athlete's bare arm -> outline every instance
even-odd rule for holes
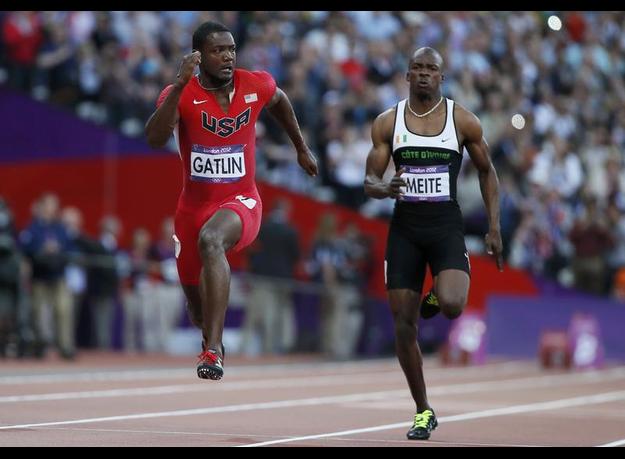
[[[457,127],[462,137],[462,142],[478,171],[481,194],[486,207],[489,225],[489,230],[485,238],[487,253],[494,256],[499,270],[503,271],[502,243],[500,229],[499,185],[497,174],[490,157],[489,147],[484,138],[480,121],[475,115],[464,108],[456,104],[456,113]]]
[[[405,180],[399,176],[404,172],[404,168],[399,169],[389,182],[383,181],[383,176],[388,166],[391,156],[391,139],[395,114],[395,108],[392,108],[379,115],[374,121],[372,127],[371,134],[373,146],[368,155],[366,165],[366,174],[364,184],[365,195],[378,199],[382,199],[388,197],[397,198],[402,195],[400,188],[406,186]]]
[[[270,114],[277,120],[286,132],[294,146],[297,152],[297,159],[300,166],[311,176],[316,176],[318,172],[317,160],[307,145],[301,133],[297,119],[291,103],[287,96],[278,86],[272,98],[265,106]]]
[[[179,119],[179,114],[177,108],[182,91],[193,75],[195,68],[200,62],[200,51],[194,51],[184,56],[177,76],[177,80],[163,102],[150,117],[145,126],[145,132],[148,144],[154,148],[161,148],[166,145]]]

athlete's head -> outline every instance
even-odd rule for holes
[[[193,49],[201,52],[201,58],[200,69],[203,74],[208,77],[216,83],[229,81],[232,77],[236,59],[235,42],[232,34],[226,26],[217,22],[209,21],[200,25],[193,34],[192,43]]]
[[[412,55],[408,64],[408,71],[406,75],[406,79],[410,84],[410,90],[418,95],[433,95],[439,92],[441,82],[444,78],[443,71],[443,60],[440,54],[435,49],[428,47],[423,47],[416,50]]]

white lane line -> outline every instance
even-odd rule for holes
[[[482,418],[539,411],[550,410],[621,400],[625,400],[625,391],[615,391],[589,396],[585,396],[542,402],[505,407],[461,414],[457,415],[447,416],[439,418],[439,422],[450,422],[463,421]],[[365,433],[394,429],[402,427],[406,428],[410,426],[411,422],[404,422],[363,428],[298,437],[289,438],[237,446],[238,447],[254,447],[301,441]]]
[[[48,374],[29,374],[5,376],[0,376],[0,385],[48,383],[82,381],[138,380],[143,379],[164,379],[187,378],[196,374],[192,365],[184,368],[168,368],[94,371],[90,370],[71,372],[64,372]],[[311,367],[320,370],[337,370],[341,371],[362,370],[368,368],[390,367],[397,368],[396,362],[391,359],[373,359],[372,360],[345,362],[316,362],[285,364],[247,365],[239,365],[228,368],[228,374],[235,376],[261,371],[264,373],[286,371],[309,371]]]
[[[568,373],[560,375],[547,375],[532,377],[485,381],[437,386],[429,389],[430,395],[442,395],[500,390],[523,389],[530,387],[548,387],[554,385],[591,384],[597,382],[605,382],[625,378],[625,367],[601,371],[590,371],[582,373]],[[68,400],[137,396],[148,396],[195,392],[206,392],[206,384],[200,382],[189,384],[89,391],[62,392],[41,394],[30,394],[7,396],[0,396],[0,404],[28,402]],[[283,378],[248,381],[238,381],[214,385],[213,391],[257,390],[262,389],[323,387],[349,384],[353,386],[370,383],[366,373],[359,374],[353,374],[342,376],[315,376],[303,378]],[[398,374],[389,373],[376,378],[376,382],[391,382],[396,380],[403,385],[403,380],[398,380]],[[398,395],[402,395],[408,391],[398,390]]]
[[[623,440],[619,440],[604,444],[598,445],[595,446],[599,447],[614,447],[618,446],[625,445],[625,439],[621,439]]]
[[[192,370],[188,369],[173,368],[171,369],[147,370],[128,370],[104,372],[66,373],[29,375],[24,375],[6,376],[0,377],[0,385],[48,384],[53,383],[76,382],[111,381],[142,380],[169,379],[181,378],[189,375]]]
[[[247,433],[243,435],[241,432],[234,433],[222,432],[200,432],[178,431],[146,430],[124,429],[85,428],[67,427],[43,427],[37,430],[77,432],[96,432],[119,433],[152,434],[173,435],[206,436],[221,436],[242,437],[275,438],[275,435],[263,434],[251,434]]]
[[[367,401],[380,400],[408,395],[405,389],[377,392],[368,392],[364,393],[269,402],[253,403],[187,410],[180,410],[152,413],[144,413],[63,421],[55,421],[40,423],[0,426],[0,430],[14,429],[19,428],[88,423],[174,416],[185,416],[212,413],[244,411],[338,403],[347,403],[357,401]],[[593,373],[571,374],[556,376],[531,377],[529,378],[481,382],[470,384],[457,384],[436,387],[431,390],[430,394],[441,395],[456,393],[467,393],[484,391],[503,390],[514,388],[527,388],[533,385],[561,385],[569,382],[574,384],[601,381],[622,376],[625,371],[622,367],[607,371],[607,376]],[[258,382],[245,382],[249,385],[258,384]],[[385,426],[382,430],[395,427]],[[406,423],[401,423],[396,426],[402,426]],[[101,391],[105,392],[117,392],[115,391]]]
[[[146,396],[207,391],[207,384],[202,382],[188,384],[157,386],[90,391],[81,391],[38,394],[30,394],[7,396],[0,396],[0,403],[11,403],[62,400],[87,399],[134,396]],[[345,376],[317,376],[302,378],[285,378],[249,381],[238,381],[221,384],[211,385],[210,392],[224,392],[242,390],[249,390],[283,388],[298,388],[333,386],[349,384],[356,385],[371,384],[371,381],[366,378],[367,374],[363,374],[359,379],[357,374]],[[383,375],[375,381],[390,382],[397,379],[397,375]]]
[[[549,447],[544,445],[511,444],[488,443],[468,442],[454,442],[440,441],[429,439],[431,440],[427,440],[427,444],[438,444],[446,446],[478,446],[501,447]],[[359,437],[358,442],[366,443],[370,442],[373,443],[388,443],[402,445],[415,445],[420,443],[420,441],[411,440],[367,439],[360,439]],[[331,438],[330,441],[343,442],[348,442],[353,443],[355,439],[343,438]]]
[[[80,424],[99,422],[103,422],[153,418],[164,417],[173,417],[208,414],[213,413],[234,412],[271,409],[280,408],[286,408],[298,406],[309,406],[369,400],[379,400],[396,396],[398,390],[390,391],[372,392],[346,395],[287,400],[270,402],[254,403],[195,409],[180,410],[102,417],[81,419],[66,421],[57,421],[38,423],[0,426],[0,430],[18,429],[45,426]]]
[[[44,427],[38,430],[62,431],[71,432],[96,432],[119,433],[170,435],[206,436],[217,437],[235,437],[274,438],[277,436],[266,434],[255,434],[236,432],[193,432],[171,431],[148,430],[113,429],[91,428],[61,427]],[[547,447],[542,445],[510,444],[484,443],[465,442],[457,443],[442,442],[434,440],[429,440],[428,443],[440,443],[446,446],[454,445],[467,446],[488,446],[511,447]],[[401,445],[415,445],[416,441],[410,440],[376,439],[359,439],[358,441],[364,443],[394,444]],[[341,438],[332,438],[331,441],[340,442],[353,442],[353,439]]]
[[[536,376],[524,378],[516,378],[505,380],[498,380],[456,384],[443,386],[439,386],[428,389],[428,393],[435,395],[447,395],[457,393],[469,393],[498,390],[521,389],[525,389],[531,387],[546,387],[553,386],[602,383],[621,379],[625,377],[625,367],[621,367],[608,370],[595,370],[582,373],[572,373],[557,375],[552,375]]]
[[[107,381],[125,381],[188,378],[195,376],[194,367],[182,368],[135,370],[91,371],[70,373],[0,376],[0,385],[17,385],[47,383],[78,382]],[[323,363],[319,362],[292,364],[247,365],[230,367],[227,371],[229,376],[246,375],[259,372],[266,374],[273,372],[290,371],[288,372],[309,371],[313,368],[317,371],[362,371],[368,369],[374,369],[378,372],[389,371],[399,371],[400,369],[396,359],[372,360],[349,362],[335,362]],[[516,360],[515,361],[497,362],[466,368],[441,367],[425,368],[429,376],[443,375],[447,376],[481,374],[485,371],[497,371],[503,373],[513,373],[535,367],[526,361]],[[285,375],[285,377],[292,377],[292,375]]]

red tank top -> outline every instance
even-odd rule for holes
[[[269,73],[262,71],[252,72],[240,69],[234,69],[234,95],[227,113],[223,111],[212,91],[207,91],[200,86],[197,75],[193,77],[183,90],[178,105],[180,117],[174,132],[183,166],[183,187],[178,206],[192,209],[204,204],[219,202],[236,194],[257,194],[255,179],[255,125],[262,108],[274,95],[276,88],[275,80]],[[157,108],[170,92],[172,85],[168,85],[161,93],[157,103]]]

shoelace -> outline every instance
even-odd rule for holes
[[[430,419],[433,414],[430,410],[425,410],[424,412],[415,414],[413,428],[427,428]]]
[[[434,306],[438,306],[438,300],[436,296],[430,292],[427,296],[426,299],[426,303]]]
[[[199,362],[198,363],[202,362],[206,362],[212,364],[219,364],[219,356],[215,353],[211,351],[204,351],[198,355]]]

